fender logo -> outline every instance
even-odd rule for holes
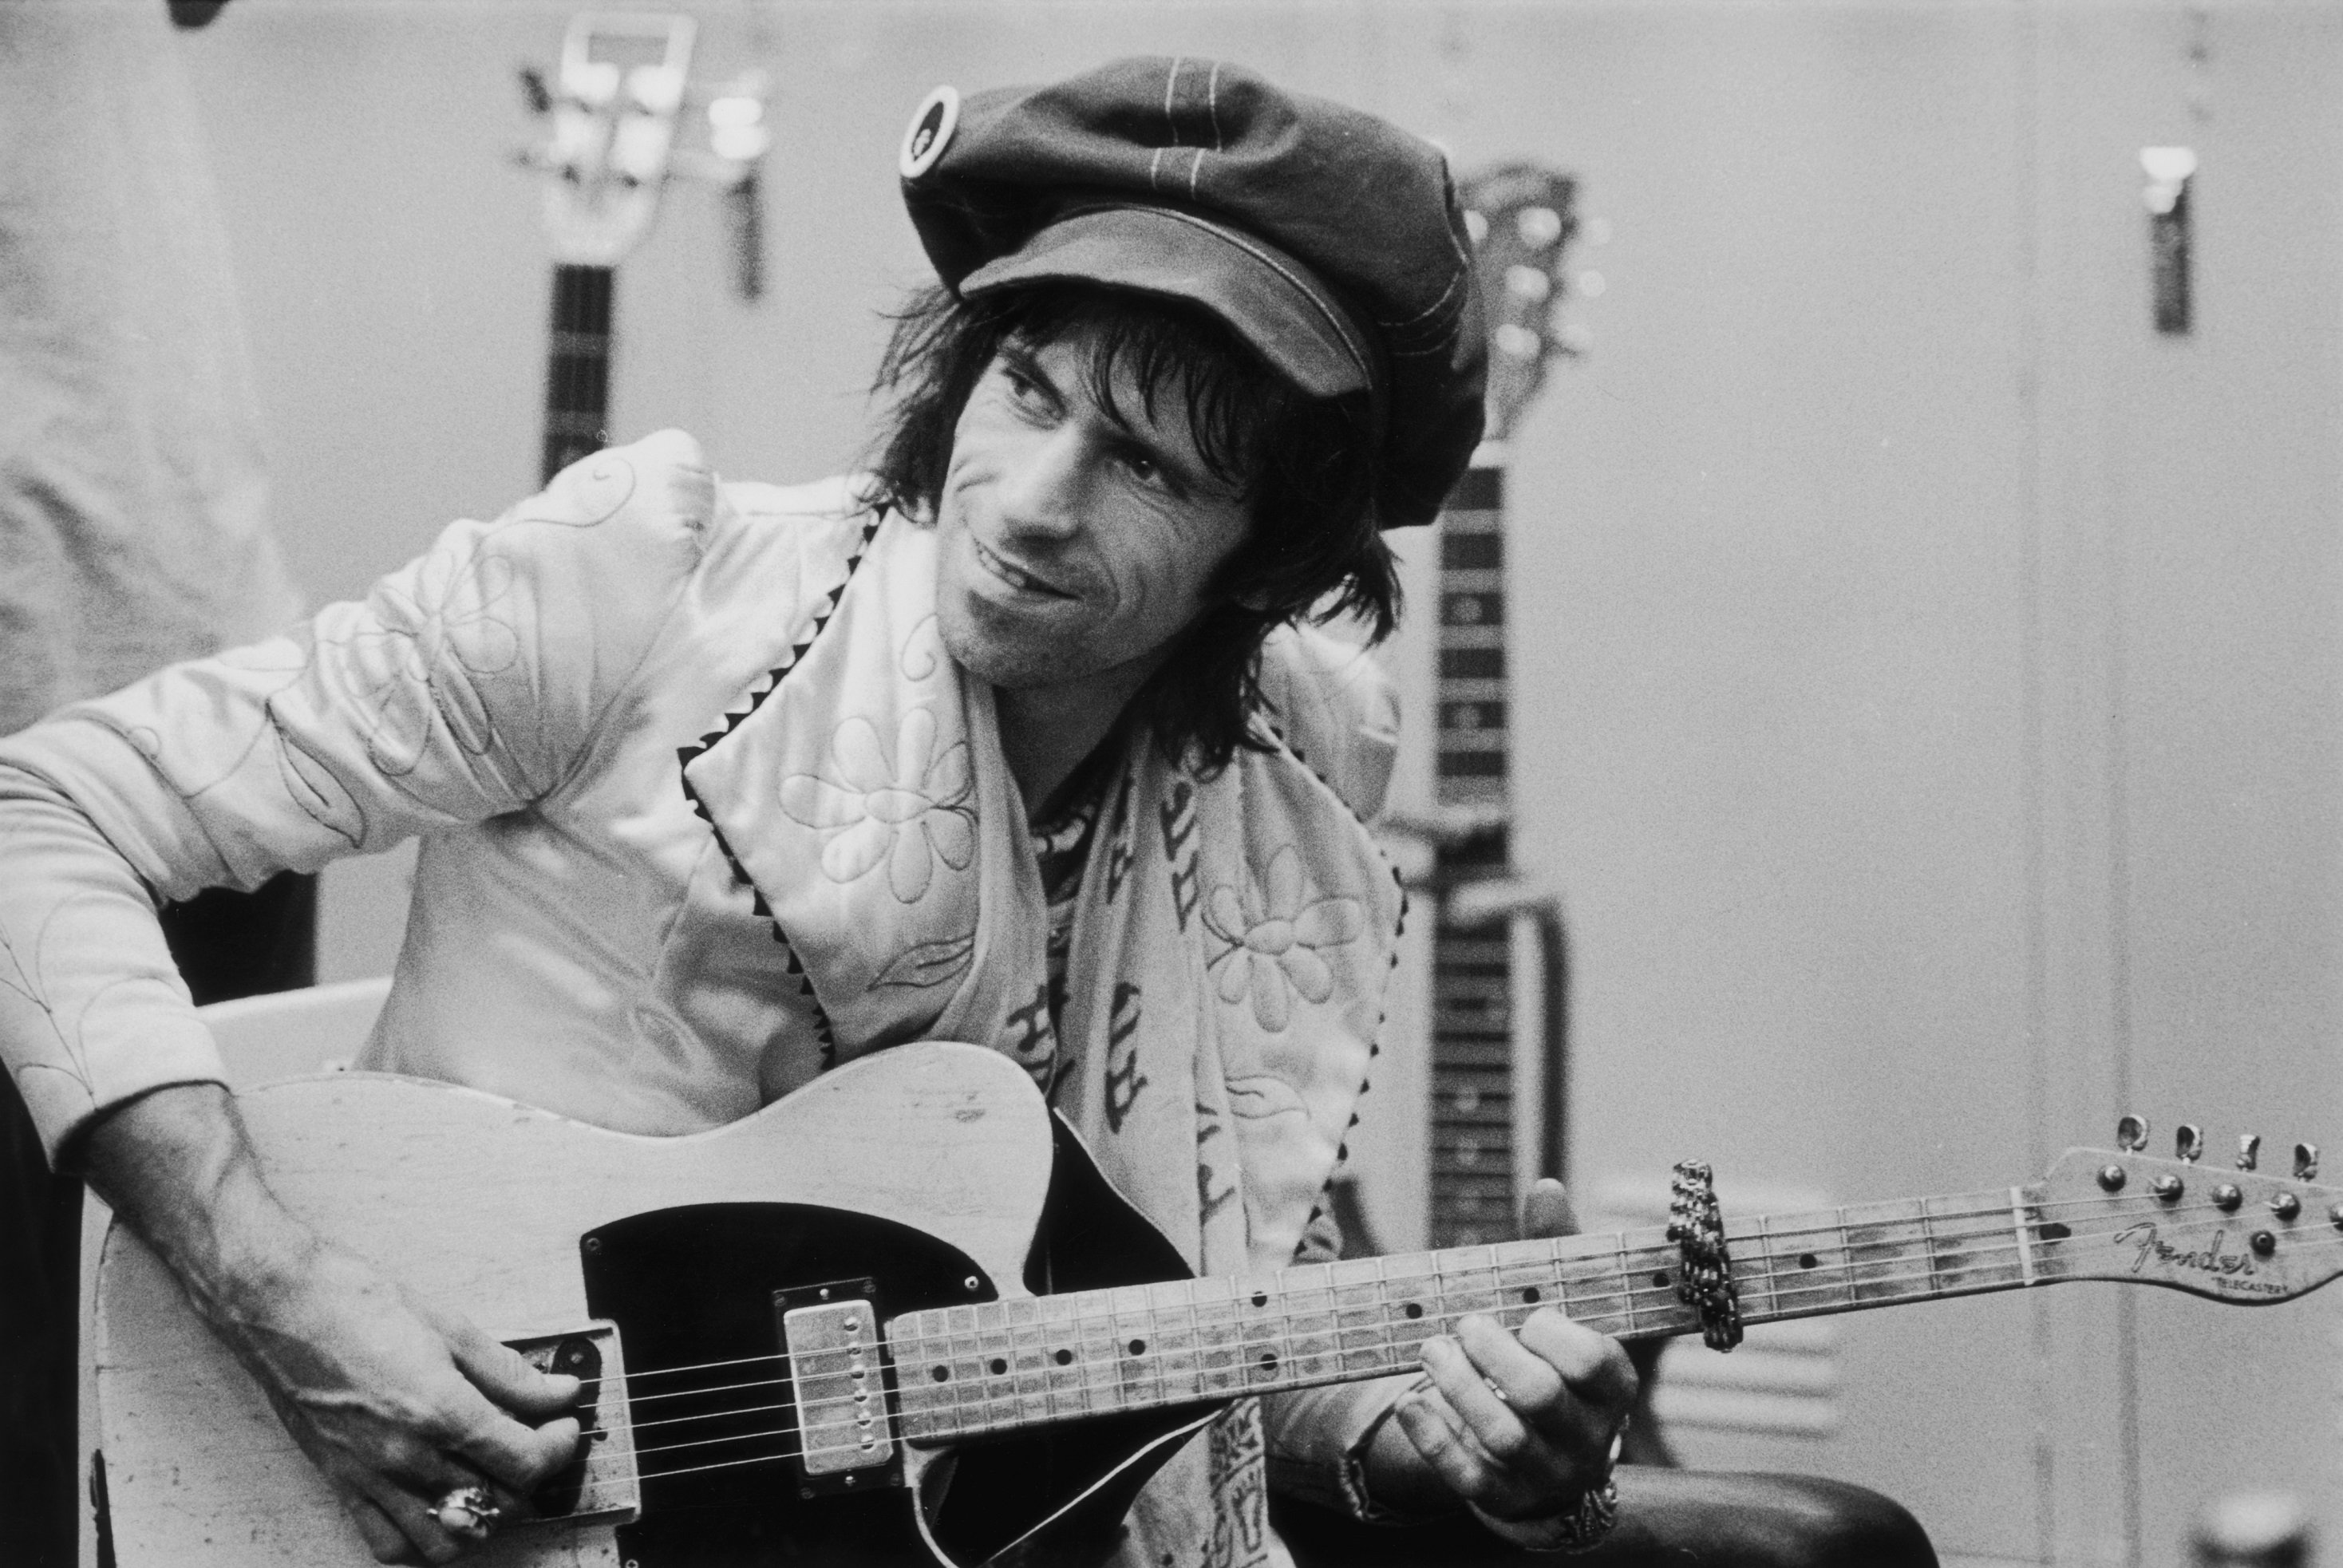
[[[2161,1241],[2156,1223],[2143,1221],[2116,1233],[2112,1239],[2117,1247],[2136,1249],[2129,1271],[2137,1276],[2147,1271],[2150,1264],[2190,1271],[2208,1276],[2221,1289],[2257,1294],[2283,1295],[2288,1292],[2283,1284],[2253,1279],[2260,1271],[2247,1253],[2223,1251],[2224,1232],[2217,1230],[2203,1248],[2191,1251]]]

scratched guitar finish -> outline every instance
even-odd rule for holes
[[[1681,1249],[1660,1229],[1299,1266],[1253,1280],[1182,1278],[1176,1253],[1108,1188],[1014,1062],[975,1046],[925,1043],[863,1058],[739,1124],[686,1138],[609,1133],[472,1091],[366,1073],[290,1081],[238,1097],[274,1185],[297,1213],[417,1289],[588,1382],[588,1457],[538,1497],[549,1519],[509,1525],[474,1562],[679,1568],[745,1560],[876,1564],[1079,1563],[1103,1556],[1136,1487],[1220,1406],[1237,1397],[1410,1371],[1425,1339],[1479,1312],[1514,1325],[1544,1306],[1631,1341],[1696,1331],[1700,1315],[1680,1297]],[[2343,1268],[2343,1193],[2294,1178],[2147,1158],[2133,1135],[2118,1151],[2070,1151],[2043,1181],[1998,1190],[1726,1221],[1742,1316],[1751,1323],[2085,1279],[2166,1285],[2230,1303],[2264,1305],[2308,1292]],[[369,1554],[246,1373],[197,1322],[176,1284],[136,1239],[116,1228],[105,1241],[89,1321],[110,1550],[120,1568],[357,1568]]]

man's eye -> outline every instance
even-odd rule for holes
[[[1162,466],[1151,455],[1141,450],[1127,449],[1121,455],[1121,459],[1127,471],[1141,481],[1151,484],[1161,482],[1164,477]]]

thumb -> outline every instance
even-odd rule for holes
[[[1521,1229],[1522,1239],[1546,1239],[1577,1234],[1581,1227],[1564,1183],[1550,1177],[1536,1181],[1523,1199]]]
[[[491,1402],[516,1415],[540,1420],[568,1413],[577,1403],[583,1385],[573,1374],[542,1372],[513,1349],[476,1330],[458,1338],[452,1347],[458,1368]]]

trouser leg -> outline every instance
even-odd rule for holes
[[[1363,1525],[1324,1510],[1280,1499],[1272,1518],[1301,1568],[1525,1568],[1564,1561],[1591,1568],[1934,1568],[1936,1560],[1925,1532],[1904,1508],[1876,1493],[1847,1484],[1804,1476],[1699,1472],[1628,1465],[1616,1471],[1620,1506],[1617,1528],[1601,1549],[1568,1558],[1522,1552],[1495,1538],[1464,1514],[1410,1527]]]
[[[74,1321],[77,1275],[79,1183],[51,1175],[35,1129],[12,1081],[0,1074],[0,1559],[29,1568],[72,1568],[76,1525],[74,1452],[75,1376]]]

